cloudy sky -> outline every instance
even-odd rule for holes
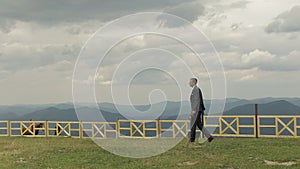
[[[125,1],[101,1],[95,0],[81,1],[77,0],[51,1],[26,0],[22,1],[0,0],[0,104],[32,104],[68,102],[72,101],[72,79],[75,62],[83,45],[99,28],[115,19],[127,15],[140,12],[164,12],[179,16],[189,21],[206,35],[216,48],[224,67],[227,84],[227,97],[251,98],[266,97],[300,97],[299,87],[300,81],[300,4],[299,0],[222,0],[201,0],[197,1],[187,0],[162,1],[158,0],[146,1],[135,0]],[[106,88],[113,82],[109,78],[113,72],[120,55],[133,53],[136,49],[153,47],[167,49],[181,57],[187,62],[193,62],[188,53],[183,50],[175,42],[165,38],[150,35],[130,38],[116,46],[108,55],[97,76],[91,79],[96,79],[98,101],[112,101]],[[134,103],[143,104],[149,101],[147,93],[156,91],[155,89],[165,90],[168,100],[179,100],[188,98],[188,94],[180,97],[180,93],[174,91],[179,90],[172,84],[176,81],[164,73],[154,70],[149,70],[136,76],[132,82],[137,84],[131,90],[130,96]],[[191,67],[198,78],[207,99],[212,95],[208,76],[204,68],[190,63]],[[168,58],[160,59],[149,59],[146,63],[168,63],[173,66],[178,60],[173,61]],[[182,25],[170,24],[166,26],[175,31],[182,29]],[[113,30],[107,37],[114,36]],[[161,94],[157,93],[158,100]],[[122,27],[120,31],[127,29]],[[137,60],[132,59],[134,64]]]

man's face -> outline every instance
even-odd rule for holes
[[[193,87],[195,84],[193,80],[190,80],[189,83],[190,87]]]

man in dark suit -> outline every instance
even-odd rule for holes
[[[198,127],[208,139],[208,142],[210,142],[214,139],[213,138],[209,132],[204,126],[203,128],[203,116],[205,108],[203,101],[202,93],[200,89],[197,85],[197,79],[195,78],[191,78],[189,82],[190,87],[194,88],[192,90],[192,92],[190,98],[191,106],[191,110],[192,110],[190,118],[191,122],[191,131],[190,136],[189,143],[191,143],[195,142],[196,131],[196,127]]]

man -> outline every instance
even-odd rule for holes
[[[33,123],[33,119],[30,119],[29,123],[29,127],[32,127]]]
[[[208,139],[208,142],[210,142],[214,139],[213,138],[207,129],[203,127],[203,116],[205,108],[204,105],[203,100],[202,93],[200,89],[197,85],[197,79],[195,78],[191,78],[189,82],[190,87],[194,88],[192,90],[192,92],[190,98],[191,106],[191,110],[192,110],[190,118],[191,125],[191,129],[190,138],[188,143],[192,143],[195,142],[196,130],[196,126],[198,126],[198,127]]]

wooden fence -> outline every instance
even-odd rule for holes
[[[2,120],[0,123],[0,136],[18,136],[41,137],[67,137],[84,138],[88,137],[93,138],[151,138],[165,137],[168,138],[187,137],[189,132],[189,120],[119,120],[116,122],[86,122],[54,121],[12,121]],[[292,138],[300,137],[300,116],[260,116],[204,116],[204,125],[208,130],[212,131],[214,136],[225,137],[294,137]],[[201,131],[197,131],[198,133],[202,135]]]

